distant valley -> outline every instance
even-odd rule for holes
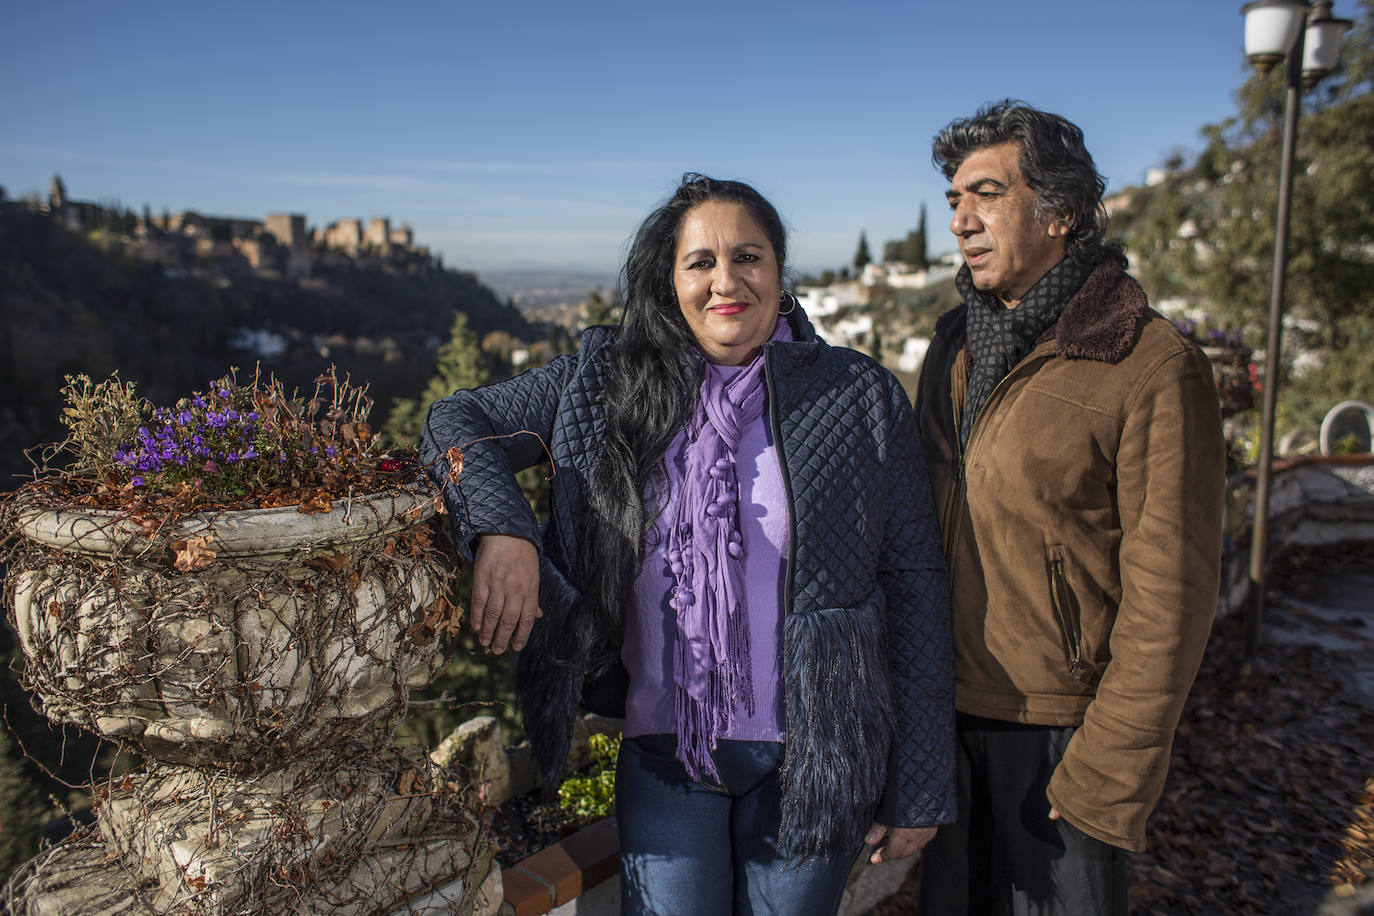
[[[502,299],[508,301],[528,317],[548,307],[575,306],[583,302],[589,292],[599,288],[608,293],[615,288],[618,281],[617,275],[609,272],[577,271],[565,269],[529,267],[486,270],[477,271],[479,279]]]

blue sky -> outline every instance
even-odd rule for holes
[[[861,229],[874,247],[911,229],[924,201],[934,250],[946,249],[944,183],[929,163],[929,140],[944,124],[991,100],[1013,95],[1078,122],[1112,191],[1138,182],[1173,151],[1197,149],[1199,128],[1232,114],[1232,92],[1246,77],[1240,0],[988,2],[586,2],[308,3],[85,2],[12,0],[0,9],[0,183],[11,197],[45,190],[56,171],[76,198],[258,218],[277,211],[304,212],[310,225],[383,215],[406,223],[450,265],[474,269],[533,265],[613,270],[636,223],[690,170],[749,180],[774,201],[793,232],[793,266],[805,270],[839,266],[851,258]],[[1337,0],[1336,15],[1353,13],[1352,0]]]

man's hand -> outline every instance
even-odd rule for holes
[[[873,864],[903,859],[919,851],[933,839],[937,831],[935,827],[914,828],[892,827],[874,823],[865,838],[865,844],[875,847],[869,861]]]
[[[535,620],[543,615],[538,605],[539,570],[537,550],[531,542],[519,537],[492,534],[480,536],[474,560],[470,621],[482,644],[490,647],[494,654],[501,655],[508,646],[519,652],[524,648]]]

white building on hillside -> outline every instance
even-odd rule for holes
[[[899,371],[913,373],[919,370],[931,341],[926,338],[907,338],[904,342],[903,349],[897,361],[897,367]]]

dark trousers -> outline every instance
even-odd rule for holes
[[[775,742],[722,740],[713,756],[722,785],[708,786],[691,781],[675,755],[675,735],[649,735],[623,739],[617,764],[616,800],[621,856],[621,913],[663,916],[711,916],[732,914],[771,914],[831,916],[837,911],[858,847],[848,855],[800,860],[781,856],[776,845],[782,810],[779,775],[783,746]]]
[[[1062,818],[1050,821],[1045,789],[1075,729],[1009,723],[959,714],[956,719],[959,811],[957,824],[942,826],[920,859],[919,916],[1101,916],[1127,913],[1128,852],[1087,835]]]

